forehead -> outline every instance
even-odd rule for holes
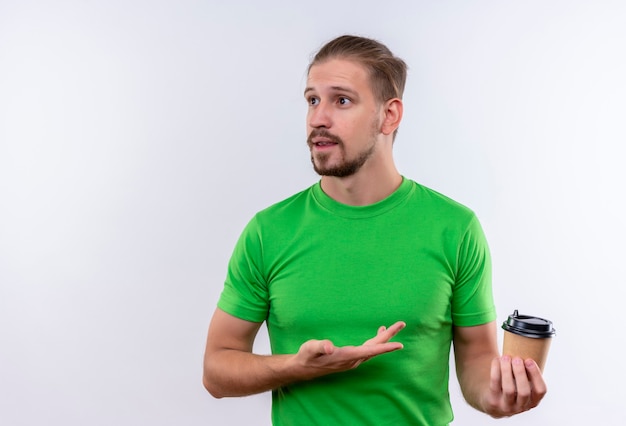
[[[307,78],[307,89],[318,90],[336,86],[341,87],[349,87],[361,91],[369,88],[369,77],[367,69],[361,64],[355,61],[344,59],[331,59],[311,66]]]

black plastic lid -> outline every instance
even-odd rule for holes
[[[507,321],[502,324],[503,329],[512,333],[531,338],[550,338],[554,336],[556,332],[551,321],[537,317],[519,314],[518,310],[515,310],[513,314],[508,317]]]

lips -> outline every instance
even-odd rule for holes
[[[320,141],[315,141],[314,139],[313,144],[314,145],[318,147],[330,146],[337,145],[337,143],[336,142],[324,140]]]

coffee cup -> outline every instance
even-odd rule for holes
[[[532,358],[538,365],[542,372],[545,366],[552,338],[556,333],[554,328],[552,322],[546,319],[528,315],[521,315],[517,310],[501,325],[504,330],[503,355],[516,356],[525,359]]]

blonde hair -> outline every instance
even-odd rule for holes
[[[403,60],[397,57],[383,44],[373,39],[350,35],[343,35],[328,42],[318,51],[309,65],[308,71],[315,65],[329,60],[338,58],[356,61],[364,66],[368,70],[373,93],[377,100],[381,103],[393,98],[402,99],[407,75],[407,65]]]

